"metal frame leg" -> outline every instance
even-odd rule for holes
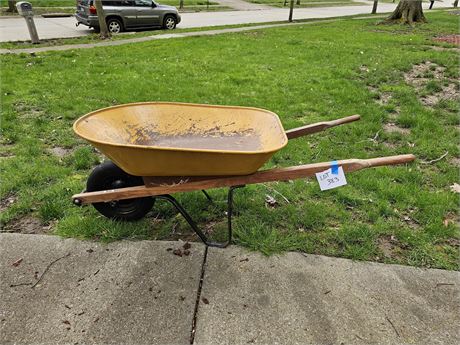
[[[215,242],[209,241],[207,237],[196,224],[190,215],[174,197],[168,194],[163,195],[155,196],[155,198],[166,200],[174,206],[184,218],[193,230],[199,237],[205,245],[212,247],[216,247],[223,248],[227,247],[232,241],[232,224],[233,202],[233,194],[235,189],[240,188],[245,186],[233,186],[229,188],[227,199],[227,213],[228,235],[226,242]],[[212,201],[208,194],[203,189],[203,193],[207,196],[208,200]]]
[[[206,197],[210,203],[213,203],[213,201],[211,197],[207,192],[206,190],[202,190],[202,192]]]

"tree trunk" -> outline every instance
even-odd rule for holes
[[[453,4],[453,5],[455,8],[458,7],[458,1],[460,0],[455,0]]]
[[[391,22],[395,22],[412,25],[417,22],[426,23],[427,21],[423,13],[422,4],[422,0],[401,0],[398,5],[394,12],[385,20],[386,23]]]
[[[180,0],[179,9],[183,9],[184,5],[184,0]]]
[[[296,5],[300,6],[301,5],[300,0],[297,0],[296,3]]]
[[[378,0],[374,0],[373,5],[372,11],[371,14],[376,14],[377,10],[378,2]]]
[[[7,12],[17,13],[16,2],[16,0],[8,0],[8,8]]]
[[[103,9],[102,0],[96,0],[94,1],[97,13],[99,24],[100,32],[100,36],[103,40],[104,39],[110,38],[110,32],[109,32],[107,27],[107,23],[105,19],[105,14]]]
[[[290,0],[290,5],[289,18],[289,22],[292,22],[293,18],[294,1],[295,0]]]

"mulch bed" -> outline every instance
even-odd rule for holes
[[[452,44],[460,45],[460,35],[454,34],[452,35],[450,35],[442,36],[434,38],[435,41],[451,43]]]

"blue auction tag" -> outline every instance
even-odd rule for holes
[[[335,160],[331,162],[331,173],[335,175],[338,175],[339,173],[339,166],[337,161]]]

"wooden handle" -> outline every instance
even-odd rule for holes
[[[338,165],[343,167],[344,172],[352,172],[367,168],[382,166],[395,165],[407,163],[413,161],[416,157],[411,154],[404,154],[406,155],[401,155],[384,157],[368,159],[353,159],[338,161]]]
[[[104,202],[165,194],[170,194],[180,192],[186,192],[205,189],[226,187],[249,184],[278,181],[283,181],[297,179],[312,176],[319,172],[327,170],[331,167],[331,162],[323,162],[296,166],[285,168],[279,168],[259,171],[252,174],[244,176],[202,177],[177,177],[177,183],[166,185],[161,184],[144,186],[131,187],[109,190],[77,194],[72,197],[74,203],[78,205],[99,202]],[[407,154],[409,155],[403,155],[369,159],[353,159],[337,161],[338,165],[342,167],[345,172],[352,172],[366,168],[387,165],[403,164],[415,160],[415,155]]]
[[[401,155],[391,156],[385,157],[375,158],[364,160],[365,161],[367,166],[365,167],[374,167],[391,165],[395,165],[407,163],[413,161],[416,157],[412,154],[404,154],[406,155]]]
[[[316,133],[332,127],[338,126],[339,125],[356,121],[360,119],[360,115],[354,115],[346,117],[330,121],[320,122],[300,127],[288,130],[286,132],[288,139],[292,139],[310,134]]]

